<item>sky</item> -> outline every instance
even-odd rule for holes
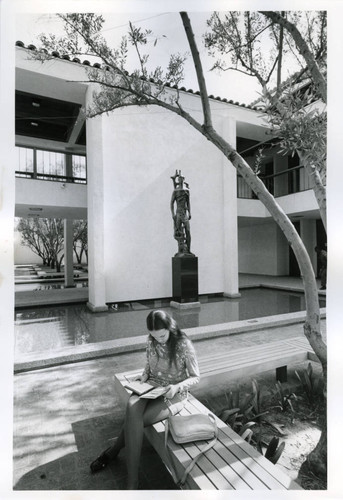
[[[191,59],[187,41],[179,12],[135,12],[133,13],[106,13],[103,34],[109,42],[111,47],[116,46],[127,32],[129,21],[145,30],[150,29],[153,33],[149,38],[146,52],[150,54],[149,58],[152,66],[157,65],[166,67],[172,53],[188,54],[188,60],[185,66],[185,80],[179,85],[197,91],[198,87],[194,67]],[[210,70],[216,60],[207,54],[203,41],[203,34],[207,31],[206,20],[210,18],[211,11],[189,13],[197,44],[202,61],[207,87],[208,94],[248,104],[258,98],[260,87],[255,79],[234,71],[227,72],[220,74],[216,71]],[[38,46],[39,42],[37,36],[41,33],[53,33],[61,36],[61,21],[53,14],[22,14],[16,15],[16,40],[21,40],[26,46],[32,43]],[[132,65],[131,70],[138,66]]]

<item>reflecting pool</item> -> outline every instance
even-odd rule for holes
[[[85,304],[77,304],[50,306],[20,309],[15,311],[15,359],[25,354],[37,352],[49,351],[68,346],[100,342],[121,338],[143,335],[147,334],[145,323],[146,317],[151,309],[162,308],[173,316],[181,328],[189,328],[223,323],[300,311],[305,309],[304,295],[300,293],[262,288],[255,288],[241,290],[241,298],[231,299],[220,296],[200,296],[201,307],[194,309],[180,311],[169,306],[169,300],[160,300],[115,304],[111,305],[108,311],[94,314],[90,312]],[[325,307],[325,299],[320,299],[320,307]]]

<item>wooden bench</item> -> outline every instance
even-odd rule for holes
[[[242,490],[279,490],[302,489],[299,485],[263,456],[222,421],[216,417],[219,432],[217,444],[202,457],[189,475],[184,489],[212,489],[219,490],[223,489]],[[276,378],[284,380],[287,373],[287,365],[312,360],[318,361],[305,337],[296,337],[292,339],[262,344],[199,358],[201,381],[196,387],[196,391],[207,386],[229,380],[246,377],[261,372],[276,368]],[[173,464],[180,478],[190,461],[207,442],[203,442],[178,445],[169,437],[168,445],[173,457]],[[148,439],[168,469],[168,458],[165,453],[164,440],[164,420],[144,429]],[[135,370],[115,375],[115,387],[120,398],[126,403],[131,393],[126,387],[127,383],[143,371]],[[201,412],[206,414],[210,411],[191,394],[189,400],[181,413],[185,415]]]
[[[219,384],[226,381],[251,376],[257,373],[262,373],[268,370],[276,369],[276,379],[282,382],[287,382],[287,365],[304,362],[308,360],[318,361],[310,345],[304,336],[292,338],[288,340],[281,340],[237,349],[227,352],[222,352],[199,358],[199,365],[201,376],[200,383],[196,386],[197,390],[211,385],[212,383]]]
[[[216,417],[218,428],[218,439],[214,447],[201,457],[189,475],[183,489],[226,490],[287,490],[302,489],[299,485],[263,456],[222,421]],[[178,477],[181,477],[186,467],[202,447],[206,446],[206,441],[177,445],[169,436],[168,446],[173,458],[173,465],[177,472]],[[164,443],[165,423],[162,421],[145,428],[145,435],[161,458],[168,469],[169,460],[166,454]],[[115,375],[115,387],[120,398],[126,402],[131,393],[125,386],[131,379],[142,372],[137,370]],[[181,414],[185,415],[199,412],[207,414],[209,410],[193,396],[189,394],[189,399]]]

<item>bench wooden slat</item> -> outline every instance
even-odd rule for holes
[[[269,356],[262,356],[255,359],[249,358],[243,361],[239,361],[231,363],[225,359],[222,363],[216,363],[212,365],[208,365],[207,369],[204,369],[200,364],[200,372],[202,376],[207,376],[213,372],[218,372],[223,371],[223,368],[232,371],[248,368],[251,366],[255,367],[262,366],[260,367],[266,366],[265,370],[267,371],[278,366],[285,365],[290,361],[295,360],[296,363],[299,360],[304,360],[308,359],[306,351],[298,351],[294,349],[290,352],[284,352],[282,356],[279,354],[273,354]]]
[[[169,459],[167,456],[165,451],[164,440],[165,427],[164,422],[159,422],[151,426],[145,428],[145,433],[151,443],[159,455],[166,466],[170,468],[169,463]],[[181,477],[185,469],[191,460],[191,457],[184,446],[177,445],[172,439],[168,439],[168,446],[173,456],[173,465],[177,473],[178,477]],[[191,473],[188,477],[184,489],[216,489],[213,483],[202,471],[197,464],[196,464]]]
[[[225,442],[234,455],[246,465],[257,477],[265,482],[270,489],[302,489],[301,487],[267,459],[222,421],[217,419],[219,432],[223,432],[229,440]],[[192,403],[200,412],[205,412],[209,410],[199,401],[191,396],[190,396]]]
[[[265,352],[271,351],[275,349],[282,349],[286,346],[292,346],[293,344],[292,340],[294,340],[294,346],[304,348],[305,350],[309,350],[305,341],[302,346],[301,343],[302,337],[294,337],[293,339],[270,342],[262,344],[257,344],[249,346],[242,348],[231,350],[228,352],[219,352],[208,355],[203,356],[199,359],[205,363],[208,361],[219,359],[222,357],[231,356],[236,358],[239,357],[244,356],[248,353],[254,353],[258,354],[260,351]]]
[[[218,435],[218,442],[215,446],[214,449],[220,456],[230,467],[235,472],[231,484],[237,489],[260,489],[271,489],[267,486],[272,486],[276,484],[273,479],[269,480],[266,484],[258,478],[242,460],[243,457],[240,450],[237,451],[235,441],[229,440],[226,434],[222,432],[222,429],[228,427],[218,418],[216,418],[219,432]],[[194,407],[196,413],[200,412],[208,411],[206,407],[192,396],[189,401]],[[240,460],[237,460],[237,453],[240,457]]]
[[[215,489],[227,490],[228,489],[233,489],[230,483],[220,472],[209,459],[208,453],[205,455],[201,456],[197,463],[198,466],[201,470],[212,483]],[[194,443],[188,443],[183,445],[184,449],[189,453],[192,459],[198,455],[200,448]],[[188,466],[188,463],[184,465]]]
[[[296,337],[298,338],[291,339],[286,342],[298,348],[303,348],[307,350],[308,352],[308,358],[310,361],[319,362],[319,358],[317,356],[314,352],[311,345],[309,343],[306,338]]]
[[[289,479],[286,475],[282,484],[276,477],[275,466],[264,457],[240,436],[218,418],[217,422],[219,430],[220,439],[227,450],[233,455],[237,462],[241,464],[240,470],[243,476],[250,485],[254,485],[254,489],[286,489]],[[206,407],[195,398],[192,401],[197,410],[202,412],[206,411]]]
[[[255,363],[248,363],[242,364],[237,367],[232,367],[228,365],[221,369],[213,368],[213,370],[208,370],[207,372],[201,371],[201,376],[200,381],[194,388],[193,392],[197,393],[205,387],[210,387],[212,383],[219,384],[239,378],[247,377],[262,372],[270,370],[274,368],[279,368],[281,364],[286,365],[292,363],[298,363],[306,361],[308,358],[307,352],[304,351],[295,353],[285,358],[280,363],[280,357],[259,361]]]
[[[223,459],[217,450],[219,447],[223,447],[223,445],[220,441],[220,435],[214,447],[206,453],[206,457],[201,457],[198,462],[199,467],[201,468],[206,459],[211,463],[211,467],[218,471],[219,475],[216,478],[213,474],[212,478],[217,489],[238,489],[236,488],[251,490],[252,488],[244,481],[240,477],[237,473],[234,467],[232,468],[230,463]],[[199,409],[197,408],[189,402],[184,410],[187,414],[199,413]],[[200,441],[193,444],[196,446],[196,451],[195,456],[206,445],[208,441]],[[202,469],[208,474],[208,470]]]
[[[240,356],[230,355],[223,355],[219,358],[209,359],[204,362],[200,357],[199,362],[200,370],[206,371],[213,366],[220,367],[230,364],[232,366],[238,365],[242,363],[249,363],[272,358],[277,359],[281,359],[285,356],[293,355],[294,353],[298,354],[299,353],[306,354],[307,350],[299,348],[293,346],[283,345],[282,348],[270,350],[258,351],[247,351]]]

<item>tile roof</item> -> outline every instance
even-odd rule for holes
[[[211,99],[219,101],[226,103],[231,104],[249,109],[261,111],[263,107],[255,104],[259,101],[256,101],[249,105],[217,96],[212,95],[207,96]],[[98,63],[91,64],[88,60],[81,61],[78,57],[71,58],[68,54],[61,54],[56,51],[51,52],[51,56],[65,60],[67,60],[71,62],[88,66],[92,66],[96,68],[100,68],[103,66]],[[191,89],[187,89],[184,86],[180,87],[166,83],[165,86],[196,95],[200,95],[200,91],[194,91]],[[37,50],[37,46],[30,44],[26,47],[22,41],[16,41],[15,46],[19,47],[34,51]],[[154,80],[152,78],[148,80],[154,84]],[[42,50],[47,53],[49,53],[44,49]],[[105,69],[109,69],[108,65]]]

